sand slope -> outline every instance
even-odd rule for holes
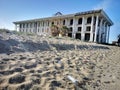
[[[68,75],[71,76],[77,80],[78,80],[80,90],[119,90],[120,76],[120,47],[103,45],[92,43],[81,42],[81,41],[68,38],[54,38],[50,37],[30,36],[26,36],[22,35],[18,36],[14,34],[0,34],[0,86],[0,90],[75,90],[75,86],[72,81],[70,81],[67,77]]]

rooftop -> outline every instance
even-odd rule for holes
[[[33,19],[20,21],[12,22],[15,24],[24,23],[29,22],[33,22],[45,20],[49,20],[61,18],[71,17],[83,15],[92,14],[100,13],[105,17],[108,22],[109,20],[110,25],[113,25],[113,22],[112,21],[103,10],[104,9],[101,9],[97,10],[92,10],[83,12],[79,12],[77,13],[64,15],[60,12],[57,12],[54,16],[50,17],[42,18]]]

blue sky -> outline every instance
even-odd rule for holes
[[[53,15],[54,14],[59,11],[63,13],[64,14],[69,14],[78,12],[91,10],[96,9],[100,9],[102,8],[107,14],[114,23],[115,24],[111,27],[110,38],[110,43],[112,40],[116,40],[117,35],[120,34],[120,0],[0,0],[0,28],[14,29],[14,24],[12,22],[21,20],[32,19],[36,18],[49,17]]]

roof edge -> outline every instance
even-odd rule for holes
[[[103,14],[110,23],[111,25],[110,26],[114,25],[114,23],[112,21],[105,12],[103,9],[101,12],[101,14]]]

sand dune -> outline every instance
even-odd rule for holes
[[[0,90],[75,90],[75,85],[72,81],[68,79],[68,75],[72,77],[78,81],[79,83],[78,87],[82,90],[119,90],[120,86],[119,87],[120,79],[120,61],[119,63],[120,57],[120,47],[103,45],[92,43],[83,42],[81,41],[68,38],[58,38],[48,37],[34,36],[30,36],[20,35],[20,36],[13,34],[0,34],[0,66]]]

